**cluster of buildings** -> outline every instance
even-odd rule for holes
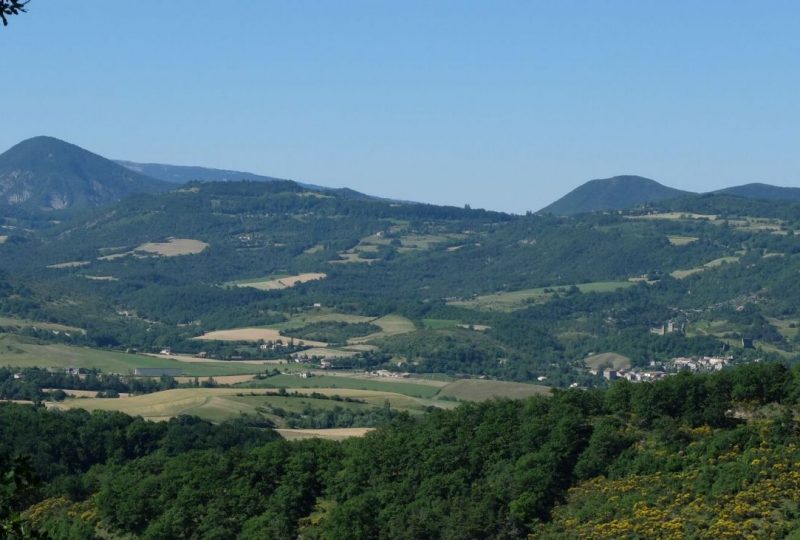
[[[734,360],[732,356],[724,357],[714,357],[704,356],[699,358],[680,357],[664,362],[651,361],[647,368],[622,368],[618,369],[608,368],[596,368],[590,369],[590,373],[603,377],[608,380],[625,379],[631,382],[648,382],[660,380],[667,376],[681,371],[702,372],[720,371]]]

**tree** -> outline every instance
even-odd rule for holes
[[[7,17],[13,15],[18,15],[19,13],[26,12],[25,6],[30,0],[0,0],[0,17],[4,26],[8,25]]]

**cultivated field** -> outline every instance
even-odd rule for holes
[[[203,340],[234,341],[249,341],[253,342],[282,340],[285,342],[289,341],[289,337],[281,335],[279,330],[274,328],[268,328],[251,327],[245,328],[213,331],[200,336],[194,339]],[[301,341],[305,344],[312,347],[326,347],[327,343],[310,340],[303,340],[295,339],[296,343]]]
[[[625,216],[626,218],[631,219],[656,220],[668,220],[672,221],[689,220],[695,220],[716,221],[719,217],[718,215],[702,214],[686,212],[667,212],[663,213],[657,213],[634,216]]]
[[[0,235],[0,244],[2,244],[6,242],[8,238],[8,236],[6,235]]]
[[[207,243],[198,240],[178,238],[169,238],[167,242],[161,243],[148,242],[141,245],[134,249],[134,251],[149,253],[169,257],[196,254],[200,253],[208,247]]]
[[[313,438],[321,438],[331,440],[343,440],[354,437],[362,437],[375,428],[332,428],[330,429],[277,429],[276,431],[284,438],[288,440],[297,440]]]
[[[305,273],[303,274],[293,275],[276,278],[268,278],[253,280],[237,281],[232,284],[238,287],[249,287],[261,290],[277,290],[289,288],[301,283],[323,279],[328,276],[324,273]]]
[[[554,286],[547,288],[538,288],[496,293],[465,300],[449,301],[449,305],[472,309],[494,311],[511,311],[523,308],[532,303],[542,303],[551,299],[554,293],[545,290],[565,290],[570,286]],[[597,292],[610,292],[615,290],[633,286],[634,282],[595,282],[576,285],[582,293]]]
[[[437,397],[444,398],[450,398],[467,401],[481,401],[494,398],[503,398],[520,399],[536,395],[550,395],[551,387],[539,385],[491,380],[473,379],[462,379],[451,382],[441,389]]]

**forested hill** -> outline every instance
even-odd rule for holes
[[[468,404],[417,419],[404,415],[363,438],[339,443],[324,441],[289,442],[276,440],[270,429],[255,427],[247,417],[217,426],[187,416],[156,424],[116,413],[58,412],[27,406],[0,403],[0,527],[34,530],[45,538],[87,539],[124,536],[133,538],[306,539],[450,538],[467,539],[558,538],[785,538],[800,530],[800,515],[792,502],[800,496],[800,476],[795,468],[800,455],[800,426],[796,419],[800,386],[798,372],[777,364],[756,364],[712,375],[681,375],[656,383],[618,383],[606,391],[561,391],[547,397]]]
[[[132,171],[87,150],[52,137],[39,136],[23,141],[0,155],[0,208],[20,209],[30,211],[47,211],[68,209],[77,210],[108,204],[134,193],[151,193],[165,191],[169,188],[169,184]]]
[[[718,191],[717,193],[733,195],[754,199],[788,201],[796,201],[800,200],[800,188],[792,187],[782,187],[759,183],[751,183],[743,185],[726,188]]]
[[[538,212],[558,215],[567,215],[604,210],[627,210],[643,204],[692,194],[688,192],[668,187],[648,178],[627,175],[603,179],[592,180],[580,186],[563,197]]]

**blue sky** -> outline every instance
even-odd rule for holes
[[[11,19],[8,28],[0,28],[0,79],[5,104],[0,118],[0,150],[33,135],[50,134],[112,158],[239,169],[397,198],[522,212],[542,207],[587,180],[621,174],[641,174],[682,189],[707,190],[755,181],[800,187],[800,2],[752,1],[463,1],[356,1],[172,0],[161,2],[31,0],[28,13]]]

